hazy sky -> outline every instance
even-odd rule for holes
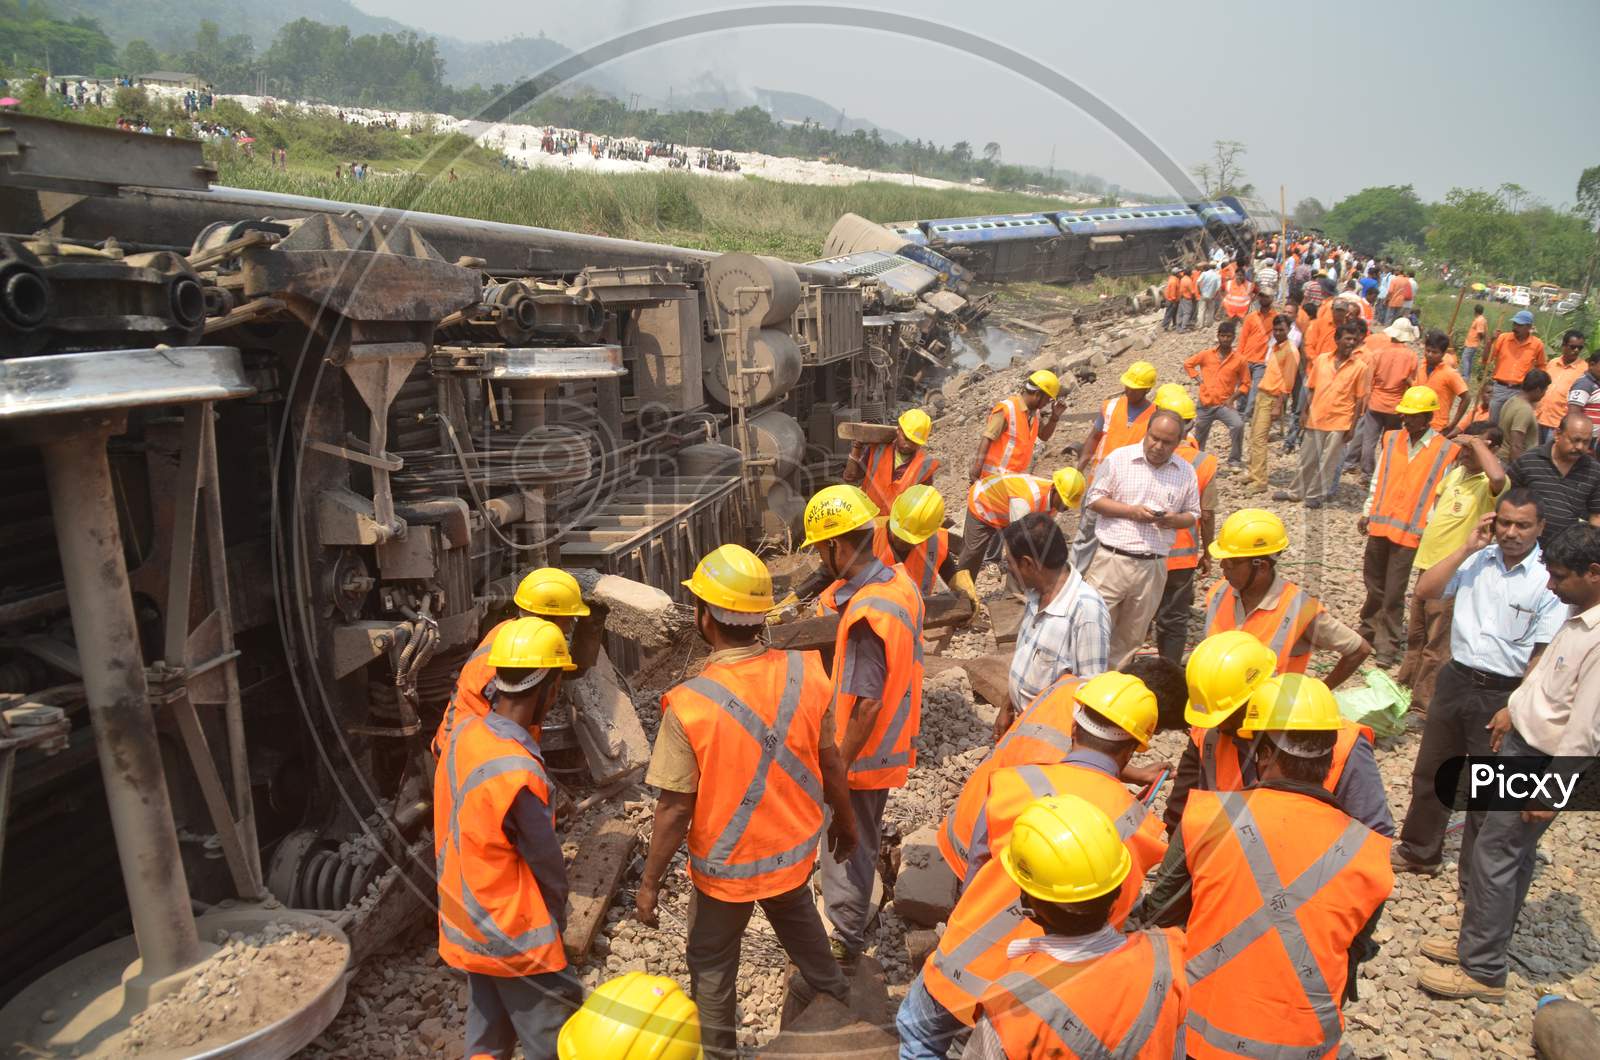
[[[869,6],[943,23],[1020,51],[1070,78],[1135,126],[1185,168],[1207,156],[1216,138],[1245,142],[1244,169],[1265,200],[1286,184],[1288,206],[1314,195],[1327,205],[1367,185],[1413,183],[1424,199],[1440,198],[1452,186],[1492,188],[1514,181],[1555,206],[1571,203],[1580,170],[1600,162],[1600,88],[1593,48],[1600,39],[1600,3],[1590,0],[1508,5],[1504,0],[1456,0],[1452,3],[1305,4],[1286,2],[1064,4],[1057,0],[889,0]],[[1149,192],[1168,191],[1166,182],[1136,153],[1077,108],[1003,68],[948,48],[870,30],[779,26],[711,35],[652,48],[608,67],[635,88],[685,86],[709,72],[727,84],[804,92],[902,133],[940,141],[1000,142],[1006,161],[1060,165]],[[671,17],[738,6],[723,0],[599,0],[507,6],[503,0],[356,0],[360,7],[438,33],[474,40],[541,31],[575,50]]]

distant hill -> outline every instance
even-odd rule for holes
[[[416,30],[393,19],[366,14],[348,0],[272,0],[268,4],[249,0],[50,0],[50,8],[63,18],[85,16],[97,19],[108,36],[120,47],[135,39],[142,39],[161,51],[181,51],[193,47],[196,29],[203,18],[219,24],[224,35],[245,34],[253,39],[258,54],[266,50],[281,26],[300,18],[349,27],[353,34],[399,33]]]
[[[898,143],[910,138],[865,119],[850,117],[828,103],[805,94],[764,88],[755,88],[756,102],[771,114],[775,120],[787,122],[800,121],[808,118],[827,129],[836,129],[848,133],[860,129],[870,133],[875,127],[885,142]]]

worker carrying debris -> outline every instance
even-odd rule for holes
[[[1250,695],[1240,736],[1250,741],[1257,781],[1242,791],[1192,793],[1145,906],[1144,923],[1186,926],[1189,999],[1187,1052],[1200,1060],[1241,1056],[1331,1056],[1337,1052],[1343,1029],[1342,1002],[1352,995],[1359,964],[1377,952],[1371,937],[1395,881],[1389,858],[1391,841],[1342,811],[1326,788],[1343,719],[1332,693],[1323,682],[1297,673],[1271,677]],[[1254,943],[1270,934],[1276,938],[1262,946]]]
[[[853,442],[842,476],[844,483],[858,484],[880,510],[890,510],[896,499],[909,489],[918,485],[931,486],[940,463],[928,453],[926,447],[932,428],[931,417],[922,409],[910,409],[898,417],[894,440],[888,443]]]
[[[662,717],[645,783],[659,789],[650,846],[637,893],[635,917],[646,926],[657,926],[659,885],[677,851],[687,839],[692,887],[686,957],[694,1000],[701,1014],[704,1051],[712,1059],[738,1057],[736,1007],[741,940],[758,901],[782,946],[801,973],[790,982],[796,1002],[802,1005],[821,992],[848,1003],[849,984],[833,955],[808,885],[828,803],[830,860],[843,863],[857,846],[857,823],[830,712],[831,683],[817,653],[773,650],[762,640],[766,619],[773,606],[772,580],[764,563],[741,545],[728,544],[705,556],[685,585],[696,598],[695,626],[712,652],[700,674],[662,695]]]
[[[811,498],[804,512],[805,547],[815,547],[824,567],[835,579],[819,599],[819,614],[840,614],[833,655],[831,696],[842,757],[848,774],[857,845],[847,862],[822,859],[822,890],[826,914],[834,929],[833,952],[850,968],[864,949],[888,791],[903,786],[916,758],[915,741],[920,728],[923,674],[921,644],[924,602],[903,568],[884,565],[871,550],[872,522],[878,510],[860,489],[849,484],[825,487]]]
[[[562,940],[567,908],[568,883],[562,849],[554,830],[543,753],[534,736],[557,697],[563,673],[575,669],[562,629],[542,619],[528,616],[501,625],[491,644],[486,663],[495,672],[486,690],[490,710],[483,716],[463,719],[449,734],[434,777],[434,825],[440,956],[446,965],[467,973],[466,1055],[509,1058],[519,1039],[528,1060],[554,1058],[557,1033],[583,998],[581,983],[569,967]]]
[[[951,549],[950,533],[943,527],[946,509],[942,496],[931,485],[913,485],[895,499],[888,519],[877,523],[873,539],[873,553],[887,566],[901,565],[925,600],[935,592],[940,581],[969,598],[976,609],[980,603],[971,573],[958,567]]]
[[[1021,892],[1017,880],[1002,866],[1009,843],[1020,841],[1012,826],[1032,799],[1073,794],[1116,821],[1113,834],[1125,845],[1138,880],[1161,861],[1166,849],[1158,823],[1118,778],[1134,753],[1147,746],[1158,720],[1156,697],[1137,678],[1113,671],[1088,680],[1079,690],[1074,748],[1058,764],[1009,767],[993,772],[964,870],[964,888],[936,950],[911,986],[896,1023],[906,1054],[921,1057],[945,1057],[954,1038],[973,1023],[984,995],[1008,977],[1018,944],[1029,947],[1041,934],[1040,926],[1024,916],[1018,904]],[[1119,926],[1135,903],[1139,888],[1135,882],[1104,910],[1112,928]]]
[[[579,584],[572,575],[562,569],[546,567],[533,570],[519,582],[514,598],[520,618],[541,617],[555,626],[569,639],[578,618],[590,615],[590,609],[584,602]],[[454,692],[445,710],[432,746],[435,757],[441,756],[453,728],[467,718],[482,717],[489,713],[488,688],[494,677],[493,668],[488,659],[494,639],[513,619],[507,619],[491,628],[462,666]]]
[[[1052,437],[1066,403],[1059,399],[1060,380],[1053,372],[1041,369],[1031,374],[1020,393],[1011,395],[992,406],[969,472],[969,482],[975,482],[987,475],[1000,472],[1028,472],[1036,444]],[[1048,416],[1042,416],[1040,412],[1048,401],[1050,407]]]
[[[1194,728],[1176,772],[1165,815],[1169,831],[1176,829],[1192,791],[1239,791],[1256,781],[1253,748],[1242,734],[1247,712],[1241,709],[1272,675],[1277,664],[1273,651],[1247,632],[1235,630],[1212,635],[1195,648],[1185,669],[1191,702],[1185,716]],[[1369,728],[1342,719],[1325,779],[1327,791],[1342,810],[1384,837],[1395,835],[1394,822],[1374,753],[1374,735]]]
[[[1000,865],[1019,892],[1026,917],[1044,934],[1025,943],[1007,971],[980,1000],[977,1026],[963,1056],[977,1060],[1030,1060],[1063,1057],[1169,1057],[1185,1055],[1188,996],[1183,933],[1172,929],[1124,934],[1115,927],[1113,910],[1138,888],[1139,866],[1123,843],[1115,821],[1092,801],[1070,793],[1036,799],[1017,815],[1010,844],[999,854]]]

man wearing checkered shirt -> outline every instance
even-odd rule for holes
[[[1143,442],[1114,450],[1101,465],[1084,505],[1098,514],[1097,549],[1084,577],[1099,591],[1110,613],[1112,632],[1109,661],[1111,669],[1122,669],[1144,641],[1159,603],[1165,579],[1165,564],[1177,529],[1193,527],[1200,517],[1200,498],[1196,473],[1188,461],[1172,459],[1183,433],[1183,421],[1172,411],[1159,408],[1151,418]]]

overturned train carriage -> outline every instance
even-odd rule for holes
[[[1,999],[54,962],[138,925],[141,949],[152,954],[190,903],[270,895],[298,907],[334,911],[363,901],[355,951],[415,915],[431,881],[385,873],[409,848],[426,856],[431,780],[426,751],[458,669],[525,568],[550,562],[637,577],[678,595],[698,556],[723,540],[784,539],[814,483],[840,470],[837,423],[890,413],[906,366],[936,342],[941,313],[846,270],[212,187],[196,144],[0,114],[0,474],[7,503],[0,515],[0,810]],[[557,778],[581,773],[586,756],[551,754]],[[183,872],[159,868],[174,841]],[[112,884],[120,855],[126,894]]]
[[[829,233],[824,252],[836,256],[868,251],[885,251],[920,261],[939,259],[949,262],[965,276],[988,283],[1028,281],[1071,282],[1102,276],[1140,275],[1160,271],[1213,245],[1235,248],[1247,247],[1255,232],[1252,215],[1238,199],[1227,197],[1215,201],[950,218],[877,224],[853,214],[844,214]]]

